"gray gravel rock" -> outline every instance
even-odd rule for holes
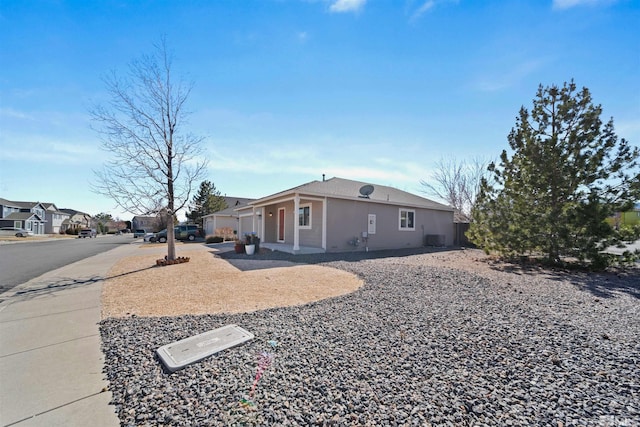
[[[328,256],[297,258],[302,262],[319,262],[360,275],[366,285],[355,293],[301,306],[230,315],[108,319],[101,322],[105,369],[121,425],[221,426],[236,425],[322,426],[525,425],[638,425],[640,410],[640,287],[638,276],[590,275],[572,281],[569,274],[559,281],[534,275],[511,275],[509,280],[491,280],[461,271],[421,266],[400,258],[367,259],[360,254],[338,261]],[[217,354],[169,375],[154,354],[159,346],[234,322],[255,334],[255,340]],[[261,351],[276,355],[258,383],[250,405],[240,403],[249,397]],[[278,341],[274,349],[267,341]]]

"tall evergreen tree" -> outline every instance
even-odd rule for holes
[[[112,221],[113,221],[113,219],[112,215],[107,213],[101,212],[93,217],[92,220],[96,222],[97,224],[97,231],[102,234],[107,233],[109,230],[107,224]]]
[[[201,182],[198,193],[194,196],[190,205],[191,212],[187,213],[187,218],[201,227],[203,227],[203,222],[202,217],[222,210],[228,208],[225,199],[215,187],[213,183],[208,180]]]
[[[609,245],[617,243],[617,232],[604,220],[615,212],[624,210],[640,198],[638,163],[640,151],[615,135],[612,118],[605,125],[600,118],[602,111],[601,105],[594,105],[588,88],[577,91],[576,84],[572,81],[561,86],[539,87],[530,112],[522,106],[514,128],[508,137],[511,154],[503,150],[499,165],[491,164],[492,182],[484,178],[472,216],[474,221],[469,232],[470,240],[486,250],[509,256],[518,255],[543,255],[552,263],[559,263],[564,256],[574,257],[582,261],[589,260],[594,267],[604,267],[611,260],[601,252]]]

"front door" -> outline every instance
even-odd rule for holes
[[[278,241],[280,242],[284,242],[285,240],[285,209],[281,207],[278,211]]]

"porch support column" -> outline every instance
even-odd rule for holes
[[[299,241],[299,217],[300,199],[299,194],[295,194],[294,201],[294,235],[293,250],[296,251],[300,250]]]
[[[258,236],[262,241],[265,237],[264,235],[265,233],[265,220],[266,212],[264,207],[261,208],[261,211],[259,229],[258,234],[259,232]]]
[[[323,208],[322,217],[322,249],[327,250],[327,197],[325,197],[322,203]]]
[[[256,210],[255,206],[253,207],[252,208],[252,230],[250,231],[255,232],[256,230]]]

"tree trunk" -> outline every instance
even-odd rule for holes
[[[167,243],[168,247],[167,260],[176,260],[175,237],[175,230],[174,226],[173,215],[171,215],[169,223],[167,226]]]

